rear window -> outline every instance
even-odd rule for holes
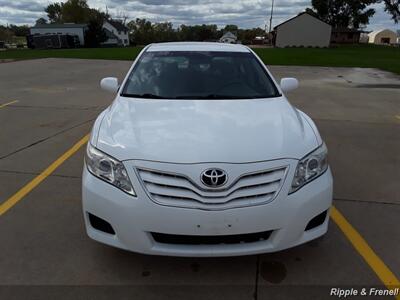
[[[145,52],[141,57],[130,74],[121,94],[126,97],[170,99],[244,99],[276,97],[280,95],[270,77],[258,60],[252,53],[225,52],[204,52],[164,51],[162,52]]]

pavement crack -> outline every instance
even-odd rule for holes
[[[85,111],[89,110],[94,111],[100,111],[104,110],[105,107],[99,106],[95,106],[89,107],[91,106],[85,107],[70,107],[64,106],[66,107],[47,106],[43,106],[27,105],[10,105],[7,107],[20,108],[26,108],[31,109],[29,108],[38,109],[44,109],[63,110],[70,110]]]
[[[369,121],[353,120],[343,119],[323,118],[311,118],[315,121],[319,121],[338,122],[359,123],[365,124],[378,125],[388,125],[395,126],[399,125],[398,122],[392,121],[385,121],[381,122]]]
[[[33,172],[21,171],[3,170],[0,169],[0,173],[11,174],[31,175],[32,175],[36,176],[40,174],[39,172]],[[51,174],[47,177],[57,177],[64,178],[77,179],[81,179],[81,176],[66,175],[58,174]]]
[[[400,205],[400,203],[390,202],[386,201],[382,201],[364,200],[356,199],[338,198],[334,198],[334,201],[352,202],[357,202],[361,203],[374,204],[391,205]]]
[[[81,126],[91,122],[95,120],[95,118],[91,118],[93,119],[90,119],[80,123],[68,128],[62,130],[57,132],[56,133],[36,141],[28,145],[17,149],[5,155],[0,157],[0,160],[7,158],[13,155],[22,151],[30,148],[41,143],[46,141],[52,138],[67,132]]]

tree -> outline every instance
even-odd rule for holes
[[[60,23],[63,21],[62,18],[62,11],[63,3],[51,3],[53,4],[49,4],[45,9],[45,13],[46,11],[50,23]]]
[[[45,12],[47,12],[48,20],[49,18],[50,23],[87,23],[92,17],[93,9],[91,9],[87,3],[87,0],[69,0],[63,3],[54,3],[50,4],[45,8]]]
[[[143,19],[137,18],[136,20],[132,21],[130,21],[127,25],[131,34],[130,38],[133,43],[144,45],[154,42],[154,33],[153,26],[151,22],[145,19]]]
[[[165,42],[172,41],[176,39],[176,34],[173,28],[173,27],[172,23],[168,22],[165,22],[161,23],[156,23],[152,25],[153,29],[154,38],[156,42]]]
[[[249,44],[258,36],[265,36],[265,30],[260,28],[254,28],[252,29],[238,29],[237,35],[238,39],[239,40],[244,44]]]
[[[400,0],[383,0],[381,1],[377,1],[380,2],[384,1],[383,2],[385,6],[385,11],[392,15],[392,20],[397,24],[400,20]]]
[[[313,10],[308,9],[307,12],[314,12],[314,15],[333,26],[338,28],[343,27],[345,28],[350,27],[358,29],[360,26],[365,25],[369,23],[369,19],[375,14],[375,9],[371,8],[366,8],[370,5],[376,3],[377,0],[329,0],[331,1],[323,0],[312,0],[312,4]]]
[[[178,30],[177,36],[178,34],[178,40],[183,41],[189,41],[189,40],[193,41],[195,40],[194,35],[194,31],[192,30],[192,26],[182,25],[181,25]]]
[[[62,6],[61,13],[62,21],[65,23],[85,23],[89,21],[92,17],[90,14],[90,9],[88,5],[86,0],[67,0]]]
[[[121,20],[121,22],[124,26],[126,23],[127,18],[128,20],[128,13],[127,15],[126,11],[117,10],[117,12],[115,16],[115,19]]]
[[[219,31],[218,30],[217,25],[213,24],[208,25],[204,24],[202,25],[195,25],[191,26],[181,25],[177,33],[177,38],[182,41],[201,41],[214,40],[218,39],[219,35]]]
[[[238,30],[238,26],[236,25],[229,24],[225,26],[224,31],[225,32],[229,32],[236,33]]]
[[[88,28],[85,32],[85,47],[98,47],[103,42],[107,40],[106,32],[103,27],[104,22],[109,16],[107,14],[95,9],[88,9],[87,16],[88,20],[87,22]]]
[[[36,20],[35,24],[38,25],[42,25],[47,24],[47,20],[43,18],[40,18]]]
[[[26,25],[22,25],[20,26],[11,24],[10,23],[9,28],[13,33],[16,36],[22,36],[24,37],[28,35],[29,33],[29,27]]]
[[[86,0],[69,0],[63,3],[57,3],[49,4],[45,9],[46,12],[51,23],[83,23],[88,25],[88,28],[85,33],[85,46],[90,47],[96,47],[98,46],[107,39],[103,26],[104,20],[108,19],[109,15],[98,10],[90,8]]]
[[[0,41],[12,42],[11,41],[13,40],[13,36],[14,36],[12,31],[8,28],[4,26],[0,25]]]
[[[217,25],[206,25],[204,24],[200,26],[195,26],[195,30],[197,31],[198,40],[200,41],[204,41],[217,39]]]

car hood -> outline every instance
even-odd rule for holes
[[[222,162],[240,163],[289,158],[300,159],[318,146],[315,134],[310,126],[284,97],[264,99],[242,100],[169,100],[139,99],[118,97],[108,109],[103,118],[98,133],[96,147],[119,160],[129,160],[134,159],[181,163]]]

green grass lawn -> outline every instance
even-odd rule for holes
[[[256,48],[255,51],[267,65],[288,65],[311,66],[353,67],[361,67],[378,68],[400,74],[400,48],[382,46],[364,45],[354,45],[352,46],[342,46],[335,48],[322,49],[308,48]],[[140,47],[131,47],[127,48],[108,48],[45,50],[13,49],[15,50],[0,51],[0,59],[31,59],[52,57],[57,58],[107,59],[124,60],[132,60],[137,56],[141,49]]]
[[[0,59],[27,59],[50,58],[70,58],[93,59],[133,60],[139,53],[142,48],[138,47],[129,47],[127,48],[92,48],[70,49],[39,50],[23,49],[12,49],[4,51],[0,51]]]
[[[355,67],[376,68],[400,74],[400,48],[396,47],[365,45],[355,45],[351,46],[342,46],[335,48],[320,49],[312,48],[286,48],[280,49],[276,48],[266,49],[255,49],[255,51],[266,64],[275,65],[288,65],[311,66],[349,67]]]

